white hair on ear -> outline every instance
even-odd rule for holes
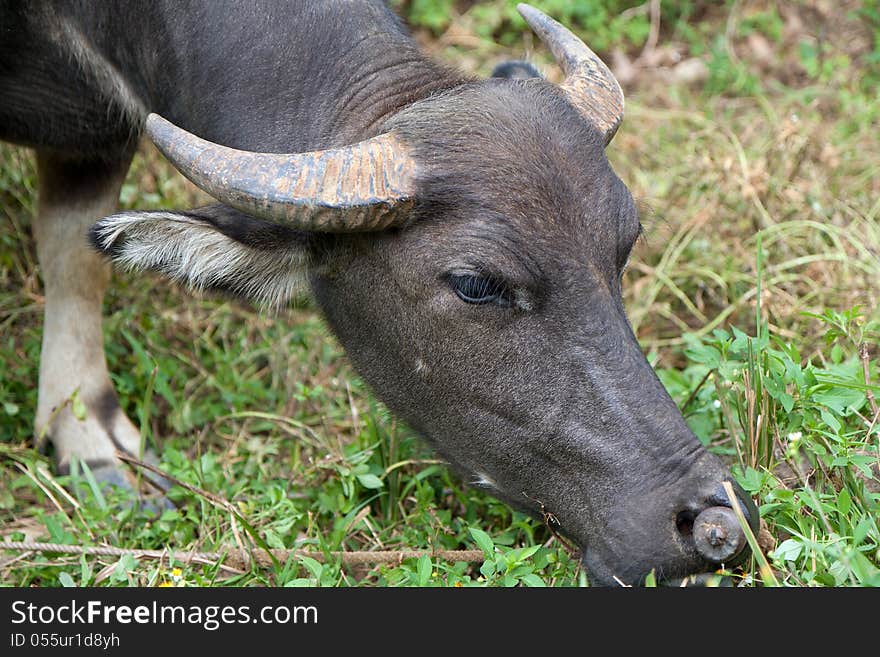
[[[471,480],[471,485],[487,489],[498,489],[497,485],[493,479],[486,473],[477,471],[475,478]]]
[[[286,241],[277,248],[254,248],[228,237],[209,222],[183,214],[158,211],[114,214],[101,220],[93,227],[93,235],[97,246],[110,255],[114,262],[130,270],[154,269],[198,292],[218,287],[252,300],[273,310],[278,310],[305,287],[306,252]]]

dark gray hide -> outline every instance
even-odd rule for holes
[[[222,288],[273,304],[283,303],[301,276],[361,375],[391,409],[417,430],[464,476],[518,508],[539,516],[542,507],[559,519],[559,530],[583,546],[585,566],[593,583],[638,582],[653,568],[662,579],[680,577],[718,567],[698,553],[691,535],[694,518],[707,507],[729,505],[720,486],[731,474],[696,440],[645,359],[627,321],[621,299],[621,274],[640,229],[634,202],[607,162],[602,136],[556,87],[517,65],[497,79],[470,80],[426,59],[383,3],[369,1],[277,2],[172,1],[0,4],[0,137],[75,162],[127,162],[150,111],[205,139],[250,152],[292,153],[342,146],[394,130],[410,148],[418,173],[414,203],[399,227],[366,233],[309,233],[257,219],[222,205],[182,213],[126,213],[104,221],[91,236],[99,248],[129,266],[155,269],[198,288]],[[207,270],[207,246],[236,253],[236,264]],[[758,516],[750,500],[739,491],[753,525]],[[170,248],[154,259],[153,242]],[[187,269],[203,255],[203,270]]]

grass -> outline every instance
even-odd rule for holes
[[[582,22],[576,9],[568,19],[589,42],[608,52],[617,46],[637,71],[627,79],[627,117],[608,154],[640,203],[647,234],[631,260],[624,293],[630,318],[647,353],[699,439],[730,462],[737,480],[756,500],[775,544],[765,555],[772,577],[754,560],[733,576],[741,586],[875,586],[880,584],[880,531],[878,527],[880,424],[871,397],[880,398],[878,283],[880,276],[880,137],[877,133],[880,79],[880,18],[871,3],[847,2],[830,17],[800,3],[664,3],[656,39],[651,45],[651,3],[605,3],[619,18],[611,28]],[[207,551],[247,545],[317,550],[482,549],[488,558],[482,565],[423,558],[373,567],[303,558],[233,572],[213,566],[134,558],[6,553],[0,562],[0,582],[17,585],[311,585],[576,586],[588,583],[574,561],[546,528],[456,480],[425,446],[371,397],[306,299],[273,318],[234,302],[194,297],[155,278],[117,274],[105,305],[106,356],[124,407],[161,454],[161,466],[176,477],[229,503],[175,487],[170,494],[179,507],[156,518],[128,507],[111,493],[71,495],[33,445],[42,297],[34,246],[27,227],[36,202],[33,160],[24,149],[0,147],[0,537],[72,544]],[[420,2],[399,2],[428,50],[472,72],[486,74],[495,62],[536,48],[502,3]],[[134,208],[191,206],[198,195],[146,146],[137,158],[122,192],[122,205]],[[541,49],[533,57],[552,77],[559,75]],[[684,77],[679,62],[697,60],[697,79]]]

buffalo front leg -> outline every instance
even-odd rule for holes
[[[110,277],[109,265],[89,244],[86,231],[98,219],[116,211],[120,188],[131,158],[113,164],[64,160],[54,155],[38,154],[39,198],[34,230],[45,291],[44,323],[39,378],[39,394],[35,428],[38,439],[52,441],[59,472],[68,472],[72,458],[87,463],[100,482],[127,486],[125,472],[114,453],[118,449],[137,456],[140,442],[139,432],[120,409],[118,399],[109,377],[104,353],[102,331],[102,302]]]

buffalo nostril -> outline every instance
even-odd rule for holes
[[[693,532],[694,522],[696,515],[692,510],[686,510],[679,513],[676,518],[676,526],[679,532],[683,536],[688,537],[692,536]]]
[[[704,558],[714,563],[728,562],[742,551],[746,544],[746,538],[733,510],[727,507],[710,507],[702,511],[693,521],[693,538],[696,549]]]

